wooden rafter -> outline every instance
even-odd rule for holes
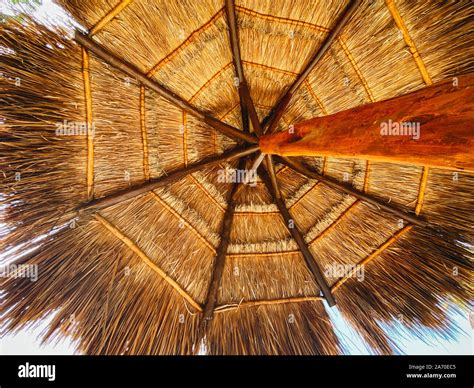
[[[202,315],[198,330],[198,345],[195,350],[195,354],[199,350],[199,346],[202,340],[205,338],[208,326],[213,317],[218,298],[218,293],[221,282],[224,269],[227,251],[230,241],[230,235],[232,227],[236,204],[235,199],[240,184],[236,182],[232,186],[227,199],[227,206],[222,223],[220,237],[220,242],[216,252],[212,274],[202,313]],[[245,159],[241,157],[238,167],[240,169],[244,167],[245,163]]]
[[[235,198],[237,190],[238,183],[234,183],[228,196],[228,204],[224,216],[221,228],[221,237],[219,245],[217,249],[215,261],[210,283],[207,294],[204,306],[202,319],[203,324],[212,319],[215,306],[217,302],[218,292],[224,268],[225,260],[230,239],[230,235],[236,206]],[[243,167],[243,158],[239,164],[239,168]]]
[[[386,203],[371,195],[355,189],[351,186],[340,182],[330,177],[321,175],[307,168],[299,162],[291,158],[281,157],[278,160],[304,176],[320,181],[331,187],[344,192],[353,196],[380,209],[384,210],[404,219],[409,222],[422,227],[430,226],[428,222],[422,218],[411,212],[404,211],[397,207]]]
[[[136,67],[108,51],[106,48],[100,45],[89,37],[76,30],[74,39],[83,46],[107,63],[122,71],[129,76],[135,78],[145,86],[153,90],[161,96],[188,113],[202,120],[213,128],[238,141],[244,141],[250,143],[257,143],[256,137],[248,133],[243,132],[238,129],[220,121],[196,108],[173,92],[167,89],[156,81],[149,78]]]
[[[272,159],[270,155],[267,155],[266,160],[266,167],[269,173],[268,175],[263,169],[259,170],[260,175],[265,184],[272,195],[275,202],[280,212],[291,235],[296,242],[303,256],[308,268],[314,277],[321,290],[322,293],[330,306],[334,306],[336,303],[335,299],[331,293],[331,291],[317,262],[313,256],[305,240],[303,235],[292,216],[290,214],[283,199],[277,182]]]
[[[351,0],[338,19],[334,27],[328,35],[321,46],[316,52],[308,64],[298,77],[276,104],[274,108],[267,117],[263,120],[263,126],[268,125],[264,132],[273,133],[277,127],[278,123],[282,116],[292,97],[320,60],[328,50],[343,28],[357,9],[361,1],[359,0]]]
[[[245,103],[241,96],[239,96],[239,102],[241,109],[242,126],[242,130],[245,132],[250,132],[249,116],[247,108],[245,107]]]
[[[221,155],[211,157],[189,165],[186,167],[173,171],[158,178],[156,178],[132,188],[120,191],[101,198],[96,199],[81,205],[76,209],[80,212],[91,211],[96,211],[136,197],[147,193],[159,187],[165,186],[177,181],[188,175],[206,167],[212,166],[220,163],[223,161],[236,159],[258,151],[258,146],[252,146],[245,148],[241,148],[226,152]]]
[[[240,84],[238,85],[241,104],[242,116],[242,121],[244,122],[246,114],[248,114],[254,131],[259,137],[262,133],[262,132],[258,116],[250,94],[247,82],[245,78],[244,73],[240,51],[237,22],[234,0],[225,0],[225,8],[229,27],[230,41],[235,69]]]

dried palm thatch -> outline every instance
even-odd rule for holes
[[[2,301],[1,334],[31,326],[50,314],[55,314],[43,340],[69,336],[77,341],[79,351],[90,354],[193,354],[204,349],[209,354],[338,354],[343,351],[323,301],[324,287],[306,258],[313,256],[346,321],[357,330],[374,353],[389,354],[400,350],[389,327],[397,322],[424,339],[427,327],[440,336],[454,335],[459,328],[449,319],[447,306],[453,304],[465,312],[472,294],[470,272],[473,257],[474,177],[472,173],[351,159],[307,157],[300,160],[307,168],[350,186],[383,204],[413,211],[435,229],[408,222],[396,214],[276,162],[274,176],[263,179],[241,187],[222,179],[223,171],[254,163],[247,155],[256,150],[239,151],[237,138],[228,138],[218,130],[223,126],[202,118],[210,116],[238,129],[247,126],[243,101],[253,100],[258,120],[262,121],[296,80],[336,26],[349,2],[293,0],[237,1],[234,8],[241,56],[237,61],[229,41],[229,10],[221,0],[190,1],[60,0],[60,4],[89,31],[89,36],[158,85],[164,86],[199,112],[182,108],[70,38],[69,31],[47,29],[32,20],[3,22],[0,34],[1,67],[0,158],[2,173],[0,231],[3,265],[36,265],[40,273],[36,282],[17,276],[1,277]],[[469,2],[420,2],[362,1],[298,88],[278,124],[281,129],[302,120],[401,95],[443,79],[474,71],[474,6]],[[74,137],[57,130],[70,123],[87,129]],[[282,205],[298,228],[299,237],[280,213]],[[354,269],[344,276],[327,270],[341,267]],[[115,194],[146,187],[127,199]],[[246,79],[239,79],[234,68],[240,61]],[[364,281],[354,276],[358,264],[364,268]],[[247,80],[249,96],[235,86]],[[116,200],[103,206],[103,199],[115,195]],[[228,157],[235,148],[240,159]]]

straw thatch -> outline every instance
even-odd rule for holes
[[[17,277],[1,277],[2,307],[1,334],[17,331],[55,313],[44,340],[69,336],[77,341],[79,351],[91,354],[194,354],[200,348],[210,354],[338,354],[343,352],[315,281],[263,181],[243,188],[235,196],[235,212],[213,319],[202,337],[201,317],[221,239],[221,228],[233,186],[218,179],[222,169],[237,167],[236,159],[207,167],[169,185],[94,213],[77,213],[78,206],[92,199],[133,187],[237,146],[235,142],[89,52],[89,72],[85,71],[83,49],[64,31],[47,29],[32,20],[9,20],[1,24],[0,162],[2,175],[0,228],[2,264],[38,264],[38,281]],[[454,336],[459,328],[449,319],[447,305],[454,305],[465,312],[471,297],[470,270],[473,254],[474,174],[429,168],[423,197],[419,187],[425,175],[422,167],[356,160],[308,157],[301,160],[312,168],[391,204],[419,211],[437,230],[414,226],[385,211],[277,164],[277,177],[285,203],[321,268],[364,263],[365,281],[350,276],[344,283],[337,275],[326,275],[344,318],[361,334],[371,351],[385,355],[399,350],[388,326],[398,323],[424,339],[427,327],[440,336]],[[130,2],[61,0],[57,1],[104,46],[199,109],[240,129],[242,125],[224,3],[220,0],[189,1],[135,0]],[[294,96],[280,123],[280,129],[302,120],[397,96],[426,86],[427,82],[394,20],[390,1],[364,1]],[[245,74],[260,120],[266,116],[330,32],[347,1],[266,0],[257,2],[242,0],[236,2],[241,55]],[[474,71],[474,7],[472,2],[413,2],[402,0],[395,5],[416,45],[432,82]],[[91,113],[95,131],[94,137],[57,135],[57,123],[86,123]],[[102,24],[105,17],[116,10],[113,18]]]

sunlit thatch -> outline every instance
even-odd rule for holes
[[[77,214],[76,208],[88,200],[88,137],[56,134],[58,123],[86,123],[87,112],[82,49],[62,31],[52,31],[31,20],[9,20],[1,24],[0,162],[1,166],[0,227],[2,263],[38,264],[39,279],[1,278],[2,299],[1,334],[22,329],[53,313],[55,317],[45,335],[46,340],[68,335],[77,340],[80,351],[91,354],[194,354],[200,343],[199,324],[220,239],[221,226],[231,185],[218,179],[220,169],[236,167],[236,161],[222,162],[150,193],[94,213]],[[394,216],[277,164],[277,175],[285,201],[320,266],[354,265],[366,260],[364,282],[352,277],[342,284],[338,276],[327,276],[344,318],[359,332],[373,352],[389,355],[399,347],[385,326],[398,322],[422,338],[426,327],[443,336],[456,334],[457,327],[448,317],[447,304],[455,304],[465,312],[472,297],[470,271],[473,256],[474,174],[429,168],[422,204],[419,193],[423,168],[336,158],[303,158],[310,167],[388,202],[414,210],[419,203],[422,215],[442,231],[438,233],[405,223]],[[316,284],[262,180],[255,187],[247,186],[237,194],[234,219],[215,314],[203,341],[209,354],[340,354],[342,350]],[[200,109],[236,127],[242,127],[223,0],[190,1],[134,0],[94,34],[94,39]],[[90,53],[90,77],[93,135],[93,194],[95,199],[139,184],[237,146],[234,142]],[[424,87],[426,83],[385,1],[365,1],[294,97],[279,126],[287,126],[307,118],[334,113],[372,101],[382,100]],[[242,0],[236,4],[244,70],[261,120],[302,70],[333,25],[347,1],[269,0],[255,2]],[[471,2],[419,3],[395,1],[433,81],[474,71],[474,7]],[[111,0],[59,0],[60,4],[89,31],[119,3]]]

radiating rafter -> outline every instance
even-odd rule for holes
[[[228,195],[228,203],[222,223],[220,236],[221,236],[219,245],[217,249],[213,270],[203,310],[202,319],[200,325],[200,340],[205,334],[208,322],[212,319],[217,301],[218,297],[218,293],[224,269],[226,255],[230,240],[230,236],[236,205],[235,199],[239,183],[234,183]],[[244,159],[242,158],[239,163],[239,168],[244,168]]]
[[[131,77],[136,79],[146,87],[151,89],[164,98],[188,113],[202,120],[206,123],[224,134],[238,141],[243,141],[251,143],[257,143],[256,137],[248,133],[243,132],[225,123],[224,123],[193,106],[173,92],[167,89],[156,81],[151,79],[144,74],[133,65],[113,54],[104,47],[87,36],[76,30],[74,39],[85,48],[92,52],[101,59]]]
[[[242,121],[245,122],[245,115],[248,114],[254,131],[259,137],[262,133],[262,131],[257,113],[249,91],[248,85],[244,75],[243,67],[241,58],[238,33],[237,21],[234,0],[225,0],[225,8],[229,27],[230,41],[234,65],[238,80],[238,85],[242,114]]]
[[[305,240],[303,235],[292,216],[290,214],[283,199],[277,182],[272,159],[270,155],[267,155],[266,160],[266,167],[269,173],[268,174],[262,169],[259,170],[260,175],[265,184],[272,195],[275,202],[285,222],[286,227],[297,244],[302,254],[308,268],[312,274],[320,288],[323,295],[330,306],[334,306],[336,302],[317,262],[311,252]]]
[[[189,165],[183,168],[175,170],[158,178],[154,178],[149,181],[128,189],[122,190],[100,198],[81,204],[77,209],[80,213],[100,210],[147,193],[155,189],[175,182],[203,168],[219,164],[223,161],[236,159],[258,151],[258,146],[251,146],[246,148],[241,148],[226,152],[221,155],[211,157]]]
[[[262,125],[263,127],[267,126],[263,133],[273,133],[277,127],[278,123],[282,116],[291,99],[294,94],[312,71],[320,60],[328,50],[343,28],[357,9],[361,2],[360,0],[351,0],[346,7],[338,19],[334,27],[328,35],[321,46],[317,50],[308,64],[291,86],[287,90],[277,103],[274,108],[270,113],[263,121]]]

